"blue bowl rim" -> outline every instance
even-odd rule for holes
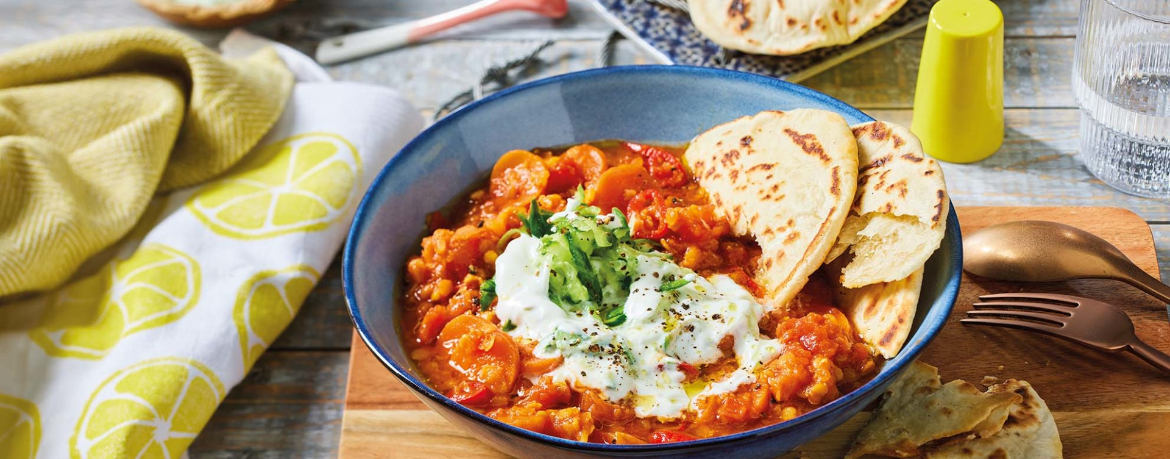
[[[684,442],[658,444],[624,445],[583,442],[545,435],[500,422],[451,400],[412,376],[407,369],[399,367],[372,338],[357,306],[357,301],[353,291],[354,249],[363,232],[364,224],[372,197],[390,171],[411,152],[446,125],[454,122],[476,108],[513,94],[548,85],[613,74],[635,75],[660,74],[684,74],[741,80],[772,87],[822,102],[840,112],[847,112],[865,120],[874,120],[871,116],[835,98],[803,86],[770,77],[732,70],[676,65],[639,65],[609,67],[566,73],[515,86],[492,94],[452,112],[420,133],[390,159],[371,183],[358,207],[343,250],[342,281],[349,315],[361,339],[381,363],[416,394],[422,394],[432,401],[487,426],[549,446],[584,452],[665,452],[701,447],[712,447],[795,428],[856,399],[900,373],[935,338],[953,309],[961,283],[962,242],[954,207],[951,203],[946,229],[954,239],[950,277],[936,302],[944,299],[946,307],[944,318],[928,328],[926,338],[909,344],[891,361],[884,362],[894,368],[890,371],[882,372],[862,386],[810,412],[787,421],[734,434]]]

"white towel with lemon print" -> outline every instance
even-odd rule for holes
[[[279,52],[299,78],[282,118],[256,149],[224,176],[201,186],[157,198],[130,236],[86,265],[75,279],[58,291],[0,307],[0,459],[125,458],[152,459],[181,457],[219,404],[291,320],[342,244],[358,200],[383,164],[423,127],[420,115],[395,91],[367,85],[326,82],[329,76],[305,56],[279,45]],[[265,43],[246,34],[234,33],[224,43],[225,54],[244,54]]]

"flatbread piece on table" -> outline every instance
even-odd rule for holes
[[[842,272],[840,284],[847,288],[856,288],[877,283],[903,280],[920,268],[940,245],[944,236],[950,205],[942,170],[937,162],[925,155],[918,138],[905,127],[892,123],[876,121],[853,126],[852,131],[856,138],[860,168],[857,193],[842,231],[828,258],[827,263],[848,251],[854,256]]]
[[[823,47],[851,43],[888,18],[905,4],[905,0],[689,0],[688,5],[692,21],[702,34],[721,46],[750,53],[773,55],[792,55]]]
[[[819,268],[843,225],[856,190],[858,168],[856,142],[846,122],[838,113],[814,109],[797,109],[786,112],[766,111],[717,126],[695,137],[683,156],[699,183],[708,193],[718,212],[728,218],[736,235],[753,237],[763,249],[755,279],[767,292],[767,308],[773,309],[787,305],[807,282],[809,275]]]
[[[1011,379],[988,388],[988,393],[1015,393],[1022,397],[1022,401],[1011,406],[1008,411],[1008,417],[999,431],[987,437],[967,437],[946,442],[924,453],[924,459],[1059,459],[1063,457],[1062,446],[1053,416],[1046,404],[1026,381]]]
[[[1023,400],[1022,396],[1010,391],[982,392],[972,384],[958,380],[942,385],[936,368],[915,360],[887,390],[882,402],[869,422],[858,435],[846,459],[857,458],[869,454],[903,458],[917,457],[925,451],[919,450],[922,446],[934,441],[964,434],[987,437],[1001,430],[1009,417],[1010,408]]]

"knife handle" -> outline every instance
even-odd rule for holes
[[[315,59],[322,64],[333,64],[389,50],[419,41],[423,38],[455,26],[505,11],[516,10],[526,10],[554,18],[563,17],[567,12],[567,2],[563,0],[483,0],[476,3],[445,13],[421,20],[348,34],[323,40],[316,50]]]

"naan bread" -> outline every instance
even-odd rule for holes
[[[1018,394],[1008,391],[984,393],[969,383],[959,380],[942,385],[936,368],[916,360],[887,390],[884,399],[869,422],[858,435],[846,459],[872,454],[903,458],[915,457],[921,454],[920,447],[930,442],[962,434],[970,434],[980,437],[991,436],[1002,429],[1009,415],[1010,407],[1021,402],[1023,398]]]
[[[1008,380],[1003,383],[988,388],[988,393],[1014,393],[1021,396],[1022,400],[1008,409],[1008,416],[1001,429],[989,436],[971,438],[967,437],[947,442],[924,453],[925,459],[1059,459],[1063,457],[1062,446],[1053,416],[1046,404],[1026,381]]]
[[[720,46],[756,54],[785,55],[799,54],[815,48],[851,43],[871,29],[887,19],[905,4],[907,0],[689,0],[688,4],[691,18],[697,29]]]
[[[850,249],[854,257],[844,269],[839,283],[849,289],[868,285],[902,280],[923,267],[928,258],[940,245],[944,235],[950,206],[942,171],[937,162],[925,156],[920,142],[907,128],[891,123],[876,121],[853,126],[852,131],[856,138],[860,168],[856,196],[840,235],[826,262],[831,261]]]
[[[906,278],[891,282],[882,282],[853,289],[843,287],[839,281],[841,269],[847,256],[825,266],[826,276],[833,288],[835,302],[844,312],[860,335],[863,341],[878,353],[887,358],[893,358],[900,351],[909,335],[918,304],[924,271],[921,267]]]
[[[784,307],[805,284],[809,275],[819,268],[844,223],[857,184],[857,161],[856,142],[844,119],[838,114],[824,110],[798,109],[787,112],[766,111],[714,127],[694,139],[684,156],[698,182],[708,193],[718,212],[727,217],[736,236],[753,236],[762,249],[756,279],[766,290],[769,308]]]

